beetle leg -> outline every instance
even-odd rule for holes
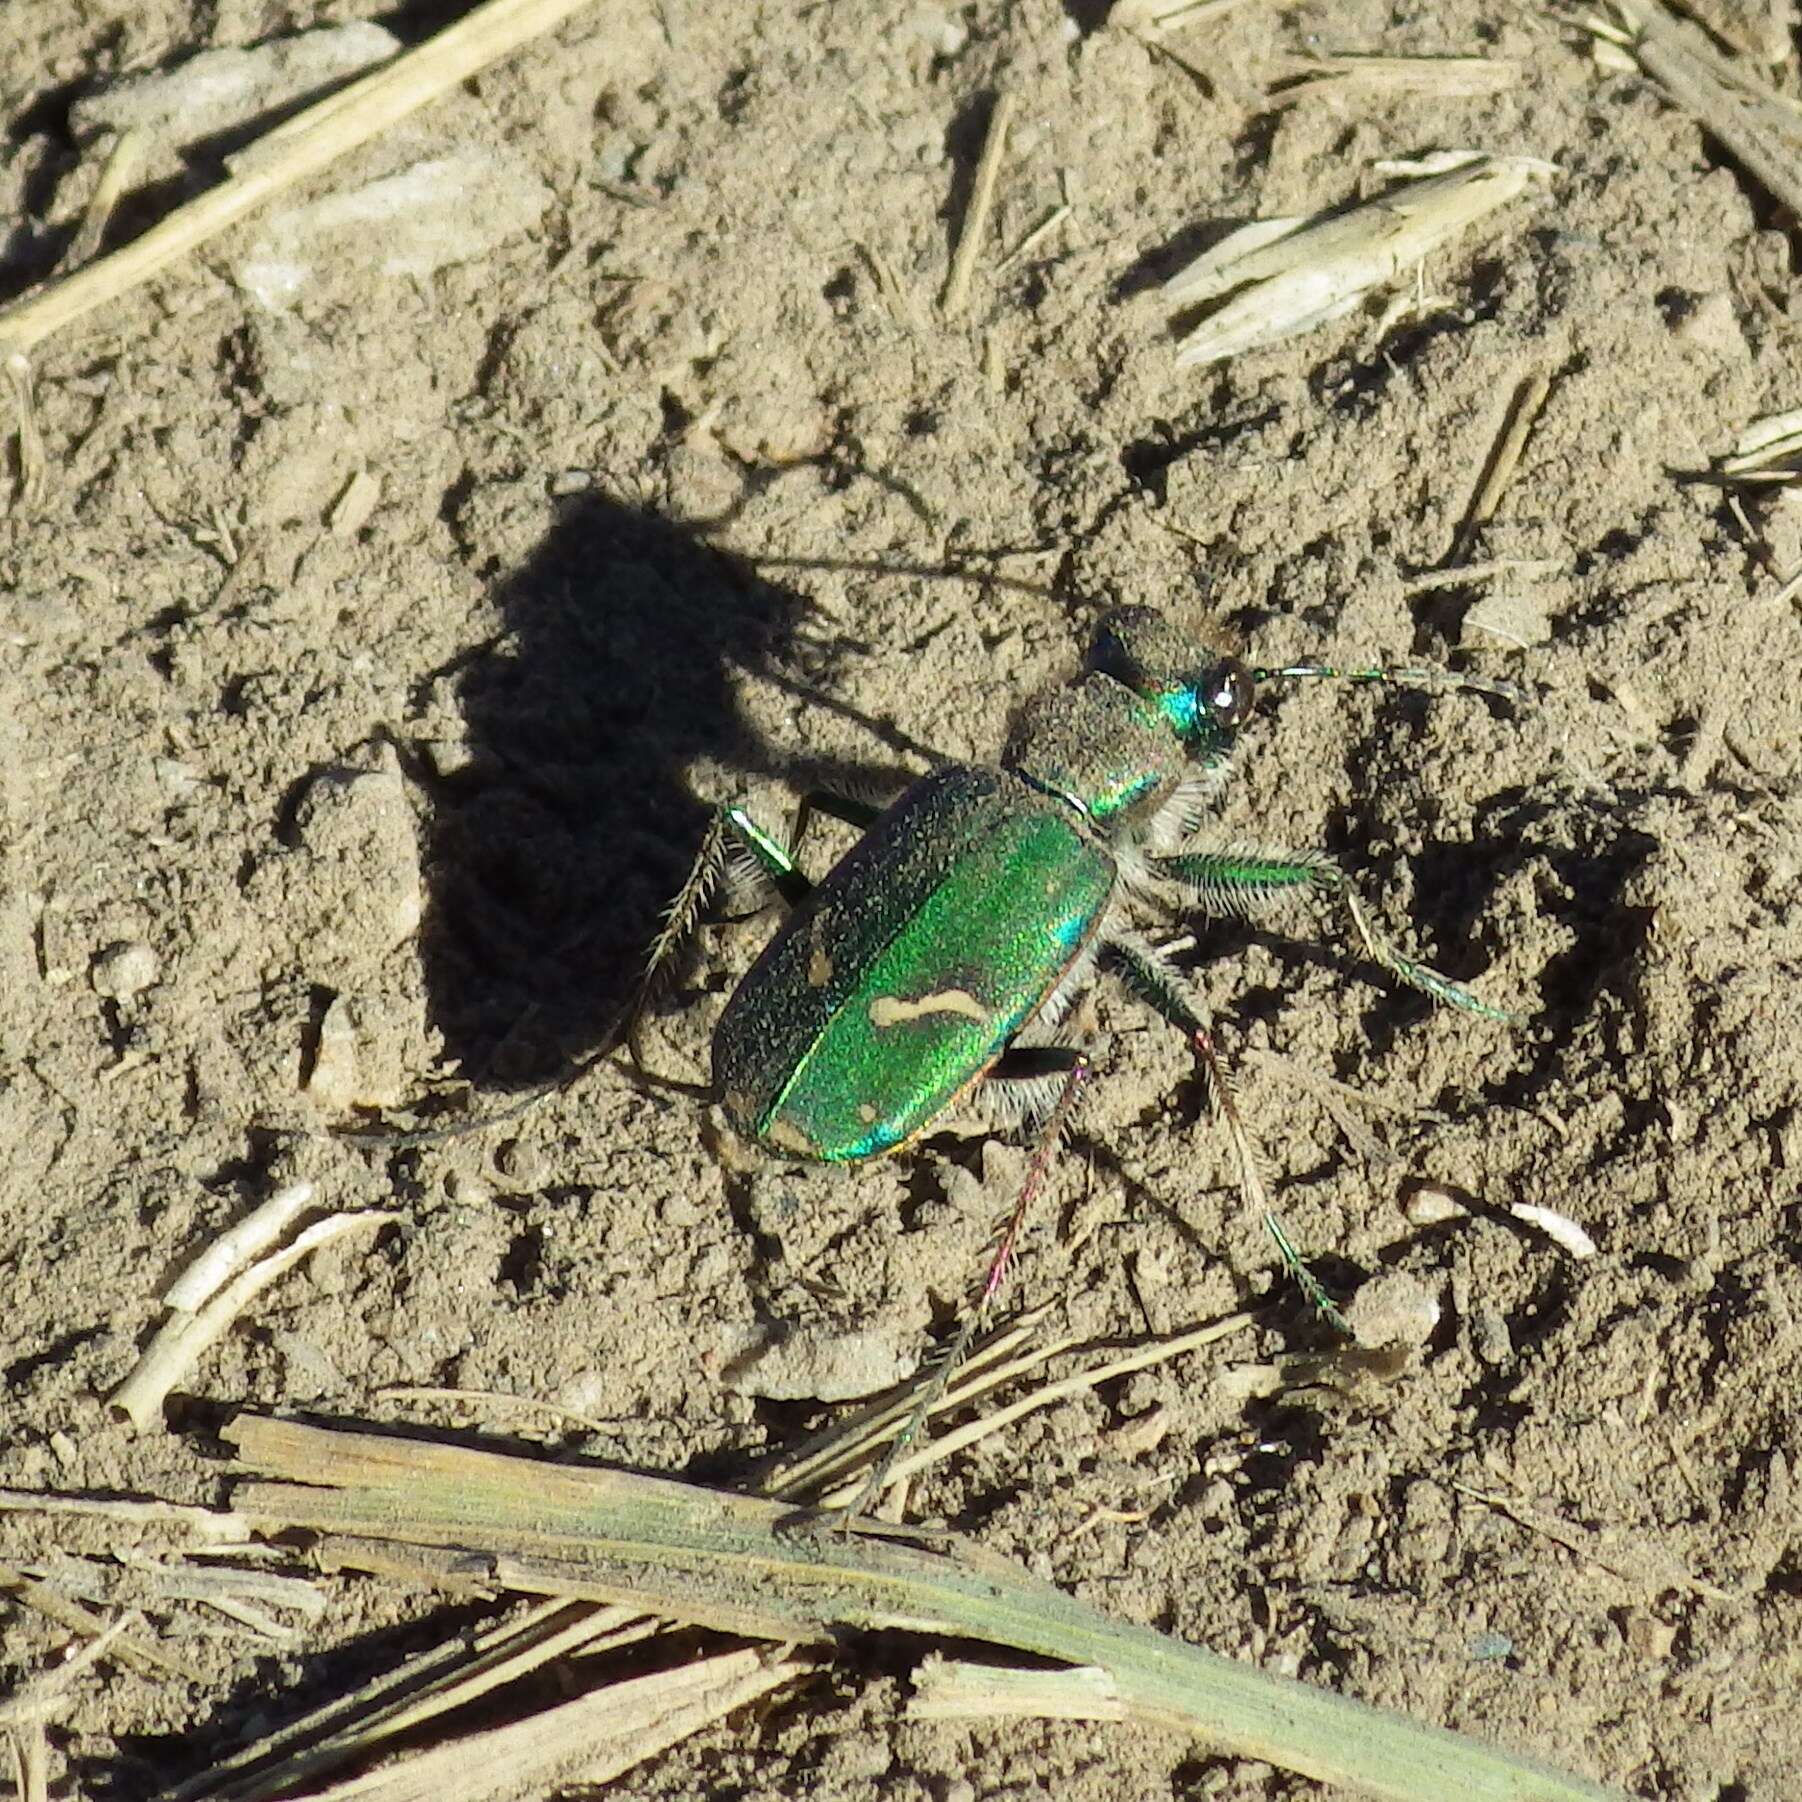
[[[1153,855],[1145,861],[1154,874],[1174,884],[1186,898],[1209,914],[1255,917],[1291,893],[1321,891],[1338,897],[1358,941],[1371,959],[1404,983],[1461,1010],[1504,1023],[1519,1023],[1521,1016],[1485,1001],[1469,988],[1401,952],[1374,926],[1367,906],[1340,867],[1324,854],[1278,855],[1246,850]]]
[[[791,854],[798,855],[803,838],[815,814],[824,814],[862,831],[871,826],[884,810],[883,805],[859,796],[848,795],[838,791],[820,789],[804,792],[796,810],[789,845]]]
[[[1029,1067],[1014,1075],[1006,1067],[1016,1053],[1007,1051],[987,1080],[1041,1084],[1051,1079],[1054,1069],[1062,1073],[1057,1096],[1039,1132],[1017,1198],[994,1247],[987,1269],[949,1345],[936,1357],[931,1374],[900,1429],[856,1497],[843,1511],[840,1521],[848,1527],[870,1507],[888,1483],[900,1459],[968,1353],[1015,1261],[1020,1235],[1093,1068],[1089,1057],[1078,1049],[1054,1046],[1022,1051],[1018,1056]]]
[[[665,913],[663,924],[651,945],[644,972],[627,1013],[623,1036],[635,1068],[646,1073],[640,1037],[644,1016],[678,962],[704,910],[736,857],[742,857],[756,876],[771,885],[791,907],[804,898],[812,886],[787,850],[739,805],[717,806],[690,871]]]
[[[975,1103],[998,1129],[1037,1132],[1057,1106],[1077,1052],[1071,1047],[1056,1044],[1032,1047],[1010,1046],[974,1089]]]
[[[1135,932],[1123,931],[1108,936],[1104,955],[1135,992],[1189,1039],[1202,1075],[1211,1112],[1225,1129],[1238,1167],[1242,1196],[1260,1215],[1285,1264],[1318,1314],[1348,1338],[1352,1335],[1345,1319],[1294,1247],[1270,1201],[1268,1185],[1237,1104],[1235,1082],[1219,1055],[1211,1030],[1196,1007],[1185,978],[1154,945]]]

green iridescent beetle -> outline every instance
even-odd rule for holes
[[[1081,678],[1039,695],[1020,716],[996,768],[950,763],[917,780],[885,811],[821,794],[805,799],[790,844],[797,846],[814,809],[864,828],[862,840],[815,886],[790,852],[737,806],[721,808],[653,951],[628,1036],[636,1059],[643,1006],[676,957],[733,854],[788,904],[789,916],[732,995],[712,1037],[713,1093],[736,1132],[781,1157],[831,1162],[865,1161],[910,1142],[977,1086],[1005,1122],[1027,1124],[1036,1142],[1026,1176],[978,1291],[936,1376],[867,1492],[872,1493],[961,1358],[1006,1274],[1027,1212],[1092,1067],[1086,1052],[1058,1035],[1073,1000],[1100,967],[1110,969],[1190,1039],[1234,1148],[1243,1184],[1288,1256],[1210,1036],[1183,975],[1132,923],[1147,911],[1253,915],[1298,892],[1335,897],[1363,950],[1405,984],[1492,1020],[1513,1017],[1389,944],[1339,867],[1328,857],[1210,848],[1195,838],[1261,682],[1312,676],[1482,690],[1520,699],[1511,685],[1426,669],[1253,668],[1144,607],[1121,607],[1102,616]]]

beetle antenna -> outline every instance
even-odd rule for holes
[[[1254,682],[1314,678],[1338,679],[1356,683],[1379,684],[1420,689],[1462,689],[1484,693],[1519,704],[1525,704],[1532,698],[1522,685],[1503,679],[1460,673],[1428,666],[1346,668],[1310,663],[1271,667],[1253,667],[1250,672]]]

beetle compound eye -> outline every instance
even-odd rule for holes
[[[1254,704],[1253,683],[1249,669],[1237,659],[1227,659],[1210,672],[1202,688],[1205,704],[1217,723],[1224,728],[1236,728],[1249,717]]]

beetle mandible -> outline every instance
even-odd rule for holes
[[[653,949],[625,1037],[639,1066],[642,1014],[735,855],[788,905],[788,917],[732,994],[712,1036],[712,1093],[736,1132],[782,1158],[857,1163],[906,1145],[979,1084],[1001,1117],[1028,1124],[1035,1142],[1025,1176],[975,1296],[925,1392],[852,1513],[874,1494],[968,1348],[1011,1265],[1023,1224],[1092,1068],[1088,1053],[1058,1032],[1075,998],[1100,967],[1112,971],[1189,1039],[1234,1149],[1242,1183],[1286,1253],[1223,1069],[1185,977],[1131,922],[1146,907],[1248,917],[1300,893],[1336,900],[1363,951],[1402,982],[1487,1019],[1514,1018],[1391,944],[1342,870],[1329,856],[1208,847],[1195,836],[1262,682],[1316,676],[1417,686],[1470,687],[1519,700],[1511,684],[1427,669],[1254,668],[1148,607],[1120,606],[1102,615],[1081,677],[1039,694],[1022,712],[995,767],[948,762],[916,780],[885,810],[824,794],[806,796],[787,847],[736,805],[720,807]],[[793,854],[816,809],[863,829],[863,837],[818,884],[810,883]]]

